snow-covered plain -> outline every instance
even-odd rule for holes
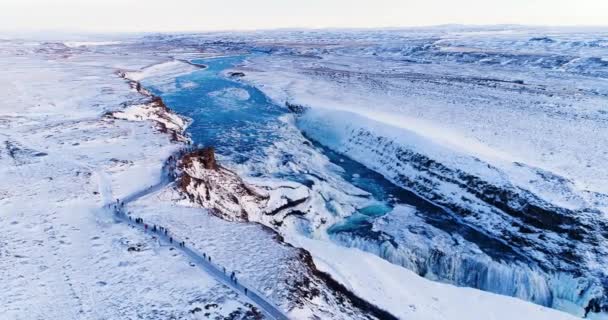
[[[106,211],[100,209],[105,202],[142,188],[159,180],[162,163],[178,146],[169,141],[169,137],[156,131],[154,123],[116,121],[103,116],[106,111],[121,109],[121,103],[142,99],[126,82],[115,75],[116,68],[140,68],[156,59],[140,57],[132,60],[108,55],[82,55],[73,59],[66,57],[67,52],[54,53],[44,44],[25,49],[22,43],[2,43],[0,58],[3,71],[1,77],[3,101],[0,108],[2,146],[0,150],[0,281],[2,289],[0,296],[0,318],[5,319],[193,319],[213,317],[252,318],[260,313],[247,299],[190,265],[188,259],[167,246],[161,246],[152,238],[115,221]]]

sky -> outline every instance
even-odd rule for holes
[[[362,28],[419,26],[449,24],[510,24],[586,26],[593,25],[608,25],[608,0],[216,0],[212,1],[204,0],[0,0],[0,31],[52,31],[137,32],[233,30],[245,30],[287,28]]]

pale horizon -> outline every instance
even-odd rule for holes
[[[129,33],[152,32],[199,32],[239,30],[246,31],[281,29],[353,29],[400,28],[451,25],[517,25],[563,27],[607,27],[608,0],[584,0],[576,2],[565,0],[530,0],[496,1],[469,0],[453,1],[429,0],[424,2],[408,0],[378,0],[373,2],[358,0],[334,0],[330,1],[312,0],[305,3],[293,3],[277,0],[248,1],[242,0],[214,1],[179,0],[171,3],[157,0],[148,1],[144,4],[134,0],[91,0],[86,2],[74,0],[4,0],[0,7],[0,32],[124,32]]]

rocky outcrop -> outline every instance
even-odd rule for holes
[[[245,184],[243,180],[235,173],[217,164],[213,148],[208,147],[188,153],[182,158],[179,164],[180,175],[179,182],[179,188],[188,198],[192,202],[209,209],[215,214],[224,219],[231,221],[249,221],[249,216],[253,214],[258,215],[266,205],[268,198]]]
[[[227,220],[234,221],[255,221],[268,225],[281,225],[286,216],[299,213],[298,208],[309,200],[309,190],[303,186],[297,187],[286,184],[282,184],[270,186],[251,186],[244,181],[234,172],[218,164],[215,158],[215,153],[212,146],[187,153],[182,157],[179,166],[179,190],[192,202],[205,208],[212,209],[215,214]]]
[[[291,113],[297,114],[301,114],[305,112],[306,111],[306,107],[303,106],[298,104],[291,103],[288,101],[286,101],[285,104]]]
[[[188,120],[183,118],[172,111],[168,108],[160,97],[154,95],[140,85],[138,81],[129,80],[126,76],[125,72],[119,71],[117,74],[128,81],[132,89],[143,95],[146,99],[143,103],[131,105],[122,110],[107,113],[105,117],[134,121],[153,121],[160,132],[168,134],[172,141],[181,142],[185,142],[189,141],[185,134],[185,130],[188,124]]]
[[[297,212],[296,207],[308,200],[308,194],[302,190],[281,186],[292,191],[283,194],[280,186],[275,189],[258,191],[249,186],[234,172],[216,163],[214,148],[209,147],[186,153],[178,163],[179,176],[177,187],[189,202],[208,209],[216,216],[229,221],[253,221],[272,225],[274,221],[281,221],[286,216]],[[309,253],[303,249],[295,248],[284,242],[283,237],[270,227],[264,229],[276,235],[274,239],[297,252],[285,267],[291,271],[284,275],[290,310],[315,310],[315,314],[309,317],[335,318],[334,310],[339,310],[343,317],[350,319],[397,319],[389,313],[358,297],[328,275],[317,269]]]
[[[228,75],[230,77],[236,78],[240,78],[245,76],[245,73],[241,72],[240,72],[234,71],[236,72],[229,72]]]

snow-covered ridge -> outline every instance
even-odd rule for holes
[[[132,105],[123,110],[119,111],[111,112],[108,116],[118,119],[122,119],[132,121],[144,121],[148,120],[156,122],[159,132],[168,133],[173,141],[179,141],[184,142],[188,141],[184,135],[184,131],[187,126],[188,122],[168,109],[160,98],[154,97],[149,103],[143,104]]]
[[[185,131],[190,120],[178,115],[168,108],[160,97],[155,96],[147,90],[141,86],[140,82],[130,79],[126,72],[120,71],[116,73],[121,77],[128,80],[132,89],[148,98],[148,102],[141,104],[136,104],[130,105],[124,110],[109,112],[107,116],[117,119],[122,119],[132,121],[152,121],[156,123],[159,131],[169,134],[172,141],[187,142],[189,141],[185,135]]]
[[[140,81],[144,79],[160,75],[171,77],[176,77],[180,75],[186,74],[199,69],[203,66],[197,66],[183,61],[177,60],[172,60],[161,63],[152,65],[145,68],[139,71],[130,71],[124,73],[125,78],[135,81]]]

